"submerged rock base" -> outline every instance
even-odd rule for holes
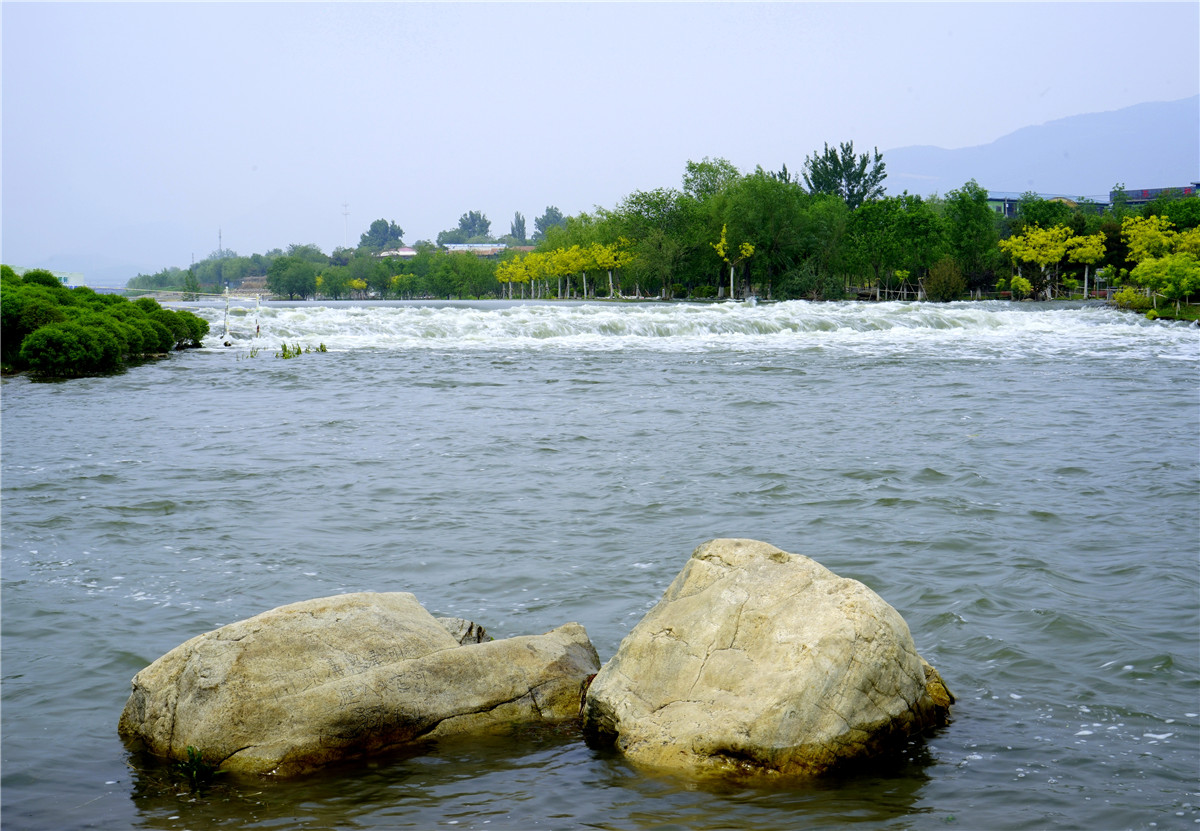
[[[811,559],[750,539],[717,539],[701,545],[656,605],[633,630],[590,685],[584,707],[584,732],[590,743],[614,746],[638,765],[695,776],[811,776],[875,754],[926,728],[944,723],[953,699],[937,672],[918,655],[908,628],[899,614],[864,584],[838,576]]]

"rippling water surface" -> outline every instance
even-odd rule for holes
[[[1200,822],[1200,499],[1200,331],[1107,310],[1042,304],[387,304],[194,306],[214,327],[207,348],[109,377],[50,384],[3,380],[3,647],[2,816],[4,828],[516,828],[707,829],[728,828],[1191,828]],[[952,722],[902,757],[850,776],[781,790],[712,790],[643,775],[617,758],[587,749],[569,726],[480,741],[444,742],[423,756],[384,759],[288,782],[222,781],[196,796],[167,770],[128,753],[115,730],[134,672],[198,633],[288,602],[349,591],[412,591],[431,612],[470,617],[498,637],[541,632],[568,620],[583,622],[605,661],[703,540],[721,536],[761,538],[867,583],[905,616],[921,651],[960,698]],[[276,359],[281,342],[329,350]]]

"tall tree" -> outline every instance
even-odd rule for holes
[[[459,230],[465,234],[468,240],[479,238],[488,238],[491,224],[486,215],[479,211],[470,211],[461,216],[458,224]]]
[[[394,223],[381,218],[372,222],[368,230],[360,236],[359,247],[368,249],[377,252],[401,246],[402,245],[403,230]]]
[[[741,174],[735,166],[724,158],[711,159],[706,156],[700,163],[688,160],[682,182],[683,192],[694,199],[701,202],[721,192],[739,179]]]
[[[882,183],[886,177],[885,165],[876,147],[872,158],[867,152],[856,157],[852,142],[842,142],[836,150],[825,143],[823,152],[806,157],[802,177],[809,192],[837,195],[842,198],[852,210],[869,200],[881,198],[884,192]]]
[[[557,226],[561,226],[565,227],[566,221],[560,210],[554,206],[548,206],[542,216],[535,218],[534,222],[535,228],[535,232],[533,236],[533,241],[540,241],[546,234],[550,228]]]
[[[948,247],[972,290],[991,284],[996,262],[998,233],[996,227],[996,213],[988,204],[988,193],[973,178],[960,188],[947,193],[944,203],[945,228]]]
[[[305,299],[315,294],[317,286],[315,264],[295,255],[276,258],[269,268],[266,283],[268,290],[277,295],[287,295],[289,300],[297,298]]]
[[[519,212],[515,212],[513,220],[510,226],[510,232],[512,237],[522,244],[526,242],[526,221],[523,215]]]

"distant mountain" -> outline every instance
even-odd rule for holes
[[[986,145],[950,150],[929,146],[912,146],[883,151],[887,175],[885,184],[890,195],[906,190],[917,195],[944,194],[973,178],[988,191],[1021,193],[1027,191],[1106,201],[1113,184],[1123,183],[1128,190],[1183,186],[1200,180],[1200,95],[1176,101],[1140,104],[1115,111],[1073,116],[1018,130]]]

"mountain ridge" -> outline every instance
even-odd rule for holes
[[[1180,187],[1200,180],[1200,95],[1174,101],[1142,103],[1111,111],[1075,115],[1017,129],[988,144],[950,150],[930,145],[912,145],[883,152],[888,175],[885,185],[891,195],[906,190],[920,195],[943,194],[973,179],[989,191],[1018,193],[1028,191],[1107,201],[1112,186],[1120,182],[1129,189]]]

